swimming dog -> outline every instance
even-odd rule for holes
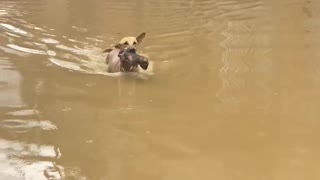
[[[142,41],[145,37],[146,33],[144,32],[142,33],[136,37],[131,37],[133,36],[122,38],[118,44],[117,44],[112,48],[110,48],[103,51],[106,53],[108,53],[106,59],[106,63],[108,64],[108,68],[107,71],[112,73],[115,72],[137,72],[138,70],[138,64],[142,69],[146,70],[148,66],[148,60],[145,58],[136,54],[136,51],[138,46]],[[132,62],[134,61],[132,60],[138,60],[136,61]]]

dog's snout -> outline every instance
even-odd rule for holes
[[[136,53],[136,49],[133,47],[128,47],[126,48],[127,52],[132,53]]]

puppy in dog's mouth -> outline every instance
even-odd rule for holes
[[[149,64],[148,59],[144,57],[137,54],[135,49],[124,49],[119,52],[118,56],[120,59],[120,65],[121,71],[125,71],[129,72],[134,70],[134,69],[138,67],[138,64],[142,69],[147,70]]]
[[[138,70],[138,64],[142,69],[146,70],[147,69],[149,64],[148,59],[144,57],[137,54],[136,51],[138,46],[142,41],[145,38],[146,32],[142,33],[136,37],[125,37],[121,39],[121,41],[112,48],[103,51],[108,53],[108,54],[106,58],[106,63],[108,64],[108,68],[107,71],[110,72],[137,72]]]

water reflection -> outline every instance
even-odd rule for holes
[[[221,79],[222,86],[221,90],[217,93],[217,97],[221,100],[223,104],[238,105],[242,103],[241,101],[246,101],[246,94],[244,94],[247,88],[255,88],[256,92],[262,91],[265,95],[269,95],[273,93],[269,83],[274,77],[269,73],[275,72],[274,64],[268,56],[267,54],[271,52],[271,38],[265,34],[257,34],[257,31],[262,28],[257,29],[252,23],[250,28],[245,22],[230,22],[227,23],[226,29],[221,34],[227,38],[219,44],[225,49],[222,56],[222,66],[219,72],[219,76]],[[254,75],[255,79],[249,78]],[[250,96],[255,95],[250,92]]]
[[[15,72],[15,67],[14,67],[12,62],[10,62],[8,58],[0,57],[0,88],[1,92],[0,101],[0,107],[17,106],[23,106],[24,104],[22,97],[20,95],[20,91],[21,85],[20,83],[22,79],[21,74],[16,71]]]
[[[0,162],[1,168],[0,172],[2,177],[22,177],[25,179],[48,179],[53,176],[56,179],[61,179],[62,177],[61,175],[62,167],[56,165],[55,162],[59,155],[59,150],[53,146],[33,144],[23,143],[15,141],[0,139],[0,152],[1,160]]]

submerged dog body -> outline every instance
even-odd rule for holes
[[[138,65],[144,69],[145,70],[147,69],[148,65],[148,61],[145,57],[140,56],[135,53],[138,45],[141,43],[145,36],[145,33],[143,33],[136,37],[125,37],[116,45],[111,49],[107,49],[103,52],[108,52],[108,54],[106,58],[106,62],[108,65],[107,71],[112,73],[115,72],[119,72],[123,71],[128,72],[134,72],[138,71]]]
[[[118,48],[114,48],[114,49],[110,51],[107,55],[106,60],[106,62],[108,65],[107,71],[110,72],[120,72],[121,69],[120,64],[121,64],[120,59],[118,56],[120,51],[122,50]]]

